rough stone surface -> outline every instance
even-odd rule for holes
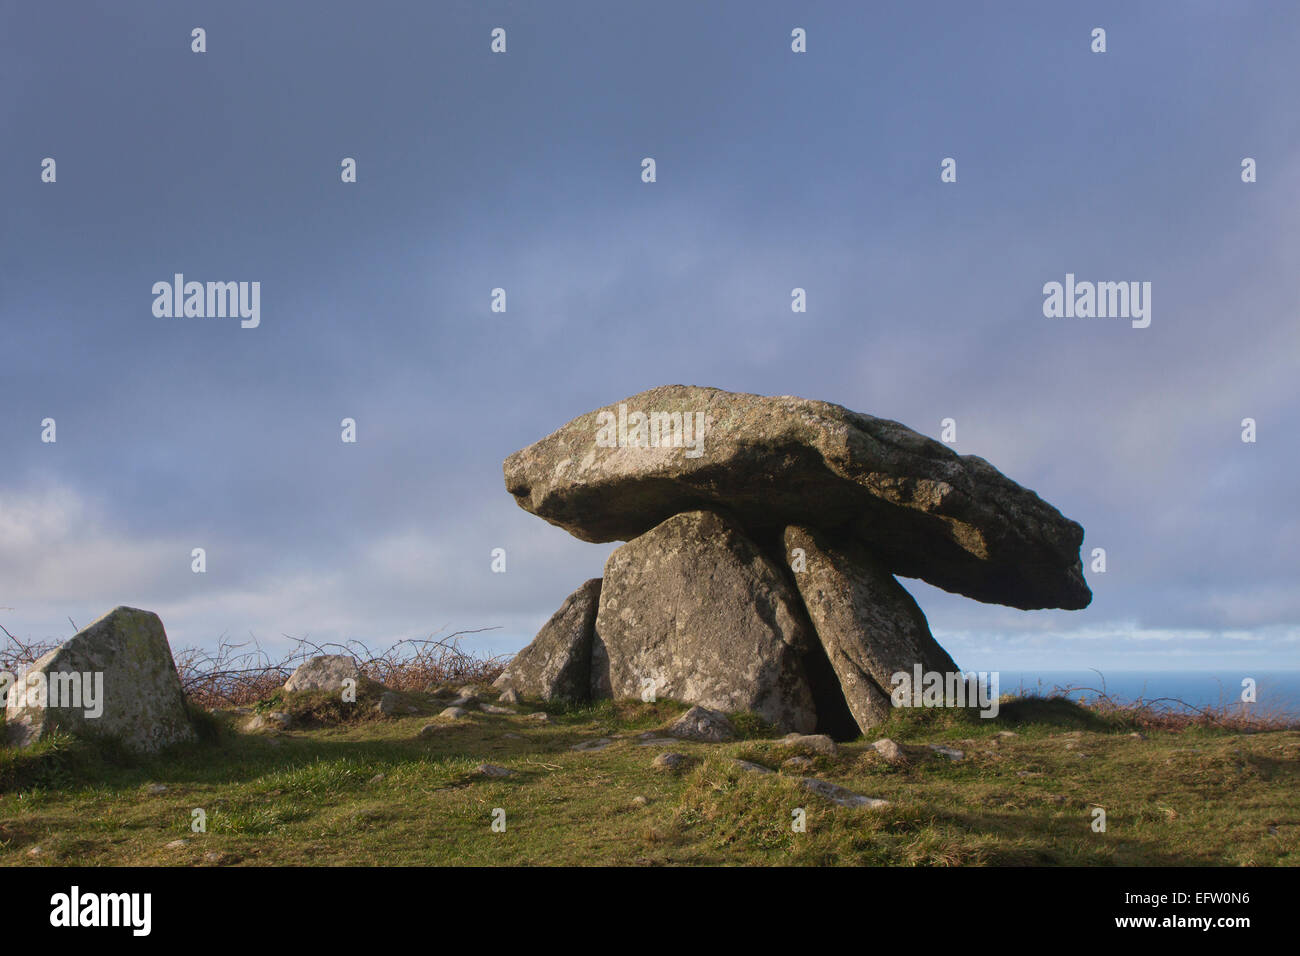
[[[805,773],[811,770],[814,764],[813,758],[803,755],[796,755],[785,760],[780,764],[783,770],[800,773]]]
[[[290,714],[281,712],[270,712],[263,714],[255,714],[244,726],[244,731],[248,733],[267,732],[281,732],[289,730],[292,726],[294,720]]]
[[[488,764],[480,764],[475,771],[478,775],[496,778],[508,777],[513,775],[514,771],[500,766]]]
[[[844,530],[869,546],[887,571],[980,600],[1023,608],[1083,608],[1092,600],[1079,559],[1083,528],[977,456],[959,456],[947,446],[892,421],[850,411],[838,405],[788,396],[768,397],[689,386],[662,386],[578,417],[545,438],[509,456],[504,463],[505,486],[520,506],[586,541],[630,540],[680,512],[711,507],[729,510],[752,532],[795,525]],[[705,415],[702,442],[672,442],[662,415]],[[658,438],[637,427],[632,412],[657,417]],[[603,429],[622,410],[626,428]]]
[[[889,805],[889,801],[883,799],[873,798],[858,794],[843,787],[817,778],[806,777],[800,780],[800,785],[805,789],[818,794],[841,806],[852,807],[881,807]]]
[[[520,701],[520,694],[513,688],[508,687],[497,697],[500,704],[518,704]]]
[[[359,692],[367,682],[362,676],[355,660],[348,655],[322,655],[311,658],[299,666],[284,684],[285,692],[319,691],[328,692],[341,692],[344,687],[344,681],[349,679],[357,682],[353,685]]]
[[[697,705],[693,707],[675,721],[668,730],[669,735],[677,738],[708,742],[724,742],[736,739],[736,734],[733,726],[724,714]]]
[[[57,729],[72,733],[107,736],[135,752],[152,753],[171,745],[193,740],[196,736],[186,709],[182,688],[161,620],[153,612],[121,606],[98,619],[63,644],[36,660],[9,692],[6,709],[6,731],[10,744],[26,747]],[[43,706],[52,699],[32,694],[42,675],[66,696],[71,687],[67,679],[73,674],[90,675],[90,688],[97,684],[96,674],[102,674],[102,714],[88,717],[85,706]],[[72,703],[88,704],[84,695]]]
[[[455,706],[449,706],[440,712],[438,716],[451,719],[461,719],[467,716],[467,711],[463,708]]]
[[[754,711],[781,730],[813,731],[818,719],[803,660],[816,645],[796,591],[772,561],[731,520],[707,510],[678,514],[614,551],[608,558],[600,595],[593,652],[592,686],[594,698],[639,698],[650,680],[656,695],[727,712]]]
[[[775,772],[771,768],[749,761],[737,758],[733,758],[733,764],[742,771],[763,774],[771,774]]]
[[[589,700],[591,692],[591,665],[593,634],[602,585],[600,578],[587,581],[569,596],[541,629],[531,643],[512,659],[493,685],[519,695],[548,700],[554,699]]]
[[[889,738],[882,738],[873,742],[872,746],[875,751],[889,763],[898,765],[906,762],[906,755],[901,746]]]
[[[911,675],[915,664],[921,664],[923,672],[954,673],[958,667],[931,635],[925,616],[913,598],[875,558],[854,541],[818,530],[792,526],[786,528],[783,537],[786,553],[801,558],[792,574],[815,630],[836,675],[853,718],[862,732],[886,720],[891,707],[892,675],[901,671]]]

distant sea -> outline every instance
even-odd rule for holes
[[[1262,715],[1285,715],[1300,719],[1300,671],[1281,671],[1229,673],[1225,671],[1104,672],[1106,694],[1126,703],[1135,699],[1176,698],[1196,707],[1216,707],[1222,704],[1235,705],[1240,701],[1243,677],[1252,677],[1256,683],[1256,702],[1253,708]],[[1014,693],[1022,686],[1027,691],[1049,692],[1058,687],[1102,689],[1102,678],[1094,671],[1042,671],[1000,670],[1000,693]],[[1074,700],[1097,696],[1091,692],[1078,691],[1068,695]]]

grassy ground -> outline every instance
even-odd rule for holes
[[[782,771],[788,752],[752,720],[741,722],[749,737],[731,744],[642,745],[639,735],[665,726],[682,708],[674,704],[610,704],[568,710],[552,707],[548,725],[519,714],[475,714],[456,722],[419,716],[339,722],[323,714],[319,725],[276,734],[238,732],[232,717],[204,719],[205,741],[153,761],[139,761],[85,742],[54,739],[25,752],[0,751],[0,862],[7,865],[130,864],[199,865],[794,864],[798,865],[1111,864],[1293,865],[1300,862],[1300,730],[1245,734],[1201,729],[1147,731],[1141,740],[1119,719],[1099,717],[1065,701],[1030,699],[1006,705],[996,721],[949,712],[905,712],[870,738],[889,736],[907,748],[907,764],[891,766],[864,741],[840,745],[837,757],[814,756],[811,770]],[[810,774],[891,803],[881,809],[845,808],[798,787],[798,777]],[[667,749],[693,758],[680,772],[656,771],[651,760]],[[484,762],[515,771],[509,778],[490,778],[475,771]],[[734,757],[779,769],[768,775],[738,768]],[[575,743],[611,737],[606,749],[574,752]],[[931,742],[964,751],[958,762],[929,749]],[[191,832],[194,810],[205,811],[207,832]],[[1106,832],[1093,832],[1095,806],[1106,810]],[[806,832],[793,832],[792,812],[806,810]],[[492,829],[496,809],[504,810],[505,832]]]

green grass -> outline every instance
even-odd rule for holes
[[[811,770],[760,774],[736,768],[735,756],[779,770],[790,754],[752,714],[736,717],[743,738],[733,743],[640,747],[638,734],[662,728],[684,709],[672,702],[523,706],[515,716],[477,714],[456,723],[421,716],[330,721],[318,701],[298,712],[319,722],[282,735],[240,734],[226,718],[202,715],[200,742],[154,759],[138,759],[97,742],[58,737],[23,752],[0,748],[0,864],[328,865],[672,864],[825,865],[1202,865],[1293,865],[1300,861],[1300,731],[1156,730],[1137,740],[1121,718],[1102,717],[1064,701],[1025,699],[1005,704],[996,721],[950,711],[903,711],[867,739],[841,745],[837,757],[814,755]],[[843,808],[798,787],[804,773],[892,803],[881,809]],[[877,736],[890,736],[906,748],[909,760],[896,768],[869,747]],[[650,761],[666,748],[695,758],[680,774],[655,771]],[[482,762],[508,767],[515,775],[497,780],[474,773]],[[571,745],[600,737],[614,738],[604,751],[573,752]],[[930,742],[955,747],[967,755],[957,763],[928,749]],[[1108,814],[1105,834],[1091,829],[1096,805]],[[792,810],[806,810],[807,832],[793,832]],[[194,809],[206,812],[206,833],[191,832]],[[506,832],[491,829],[496,808],[505,810]],[[539,708],[552,714],[548,725],[526,718]],[[429,738],[418,733],[429,722],[445,725]]]

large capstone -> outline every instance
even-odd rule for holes
[[[796,592],[785,576],[735,522],[713,512],[697,511],[676,515],[614,551],[607,559],[595,629],[592,673],[593,697],[643,698],[651,694],[725,712],[753,711],[782,730],[808,732],[816,727],[817,715],[803,660],[816,646]]]
[[[134,752],[151,753],[195,738],[177,671],[161,620],[153,612],[121,606],[103,616],[58,647],[36,660],[9,691],[6,707],[6,730],[11,745],[27,746],[57,730],[87,737],[112,739]]]
[[[981,458],[963,455],[894,421],[854,412],[835,404],[787,396],[767,397],[692,386],[662,386],[578,417],[549,436],[505,459],[505,485],[520,506],[586,541],[630,540],[681,512],[710,507],[729,512],[759,541],[776,540],[787,525],[821,528],[858,540],[890,574],[918,578],[979,600],[1024,608],[1083,608],[1091,601],[1079,554],[1084,529]]]

